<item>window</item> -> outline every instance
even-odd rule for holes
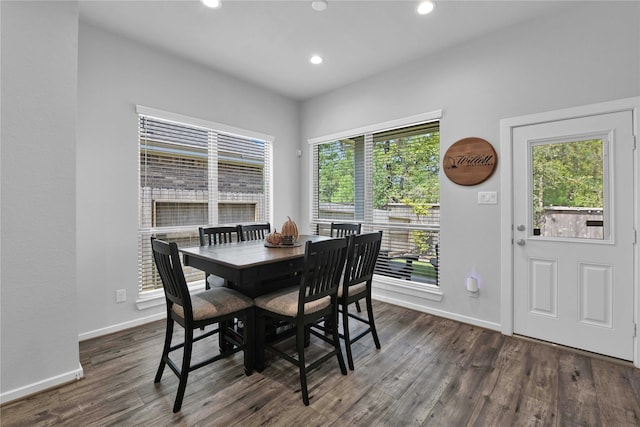
[[[557,238],[593,239],[604,240],[608,238],[610,227],[607,212],[607,193],[608,186],[605,153],[608,148],[604,137],[599,139],[547,141],[536,143],[531,146],[532,175],[530,179],[532,204],[530,211],[533,217],[531,221],[534,236]]]
[[[440,225],[439,204],[439,121],[430,121],[378,131],[374,129],[357,134],[313,141],[313,224],[318,234],[329,235],[331,222],[361,222],[363,232],[383,230],[383,241],[376,271],[379,275],[402,280],[434,285],[438,285],[439,251],[438,246]]]
[[[164,240],[177,242],[179,246],[194,246],[199,244],[198,226],[210,224],[236,224],[245,222],[270,221],[270,181],[271,143],[267,138],[261,139],[250,135],[244,136],[215,129],[215,124],[169,114],[160,114],[162,118],[146,113],[147,109],[139,106],[139,266],[139,292],[145,292],[161,288],[162,284],[155,268],[150,245],[150,237],[155,236]],[[204,274],[198,270],[185,267],[185,276],[190,283],[204,280]]]

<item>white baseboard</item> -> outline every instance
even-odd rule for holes
[[[84,372],[82,367],[79,363],[79,369],[68,372],[15,389],[0,394],[0,404],[15,400],[49,389],[79,380],[84,377]],[[166,317],[166,311],[160,313],[145,317],[99,329],[82,333],[78,337],[79,341],[87,340],[144,324],[163,319]]]
[[[79,380],[84,377],[84,372],[80,363],[78,369],[68,372],[21,387],[0,394],[0,404],[2,404],[15,400],[49,389],[65,384]]]
[[[484,328],[501,332],[501,324],[490,322],[475,318],[466,316],[413,303],[403,299],[398,299],[376,293],[374,287],[372,294],[372,299],[411,309],[433,315]]]
[[[166,318],[166,311],[161,311],[163,312],[140,318],[134,320],[113,325],[107,327],[85,332],[78,334],[79,341],[82,341],[117,332],[148,323]]]

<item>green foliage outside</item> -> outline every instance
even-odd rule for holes
[[[342,140],[327,144],[324,144],[319,147],[319,192],[318,196],[321,203],[334,203],[349,204],[353,205],[355,201],[354,194],[355,175],[354,168],[354,157],[355,145],[353,140]]]
[[[432,205],[439,203],[439,133],[432,133],[389,141],[375,142],[373,151],[374,167],[373,179],[374,209],[384,209],[390,203],[402,203],[413,207],[415,213],[419,216],[426,215]]]
[[[430,207],[439,202],[439,132],[395,140],[374,143],[373,156],[373,192],[375,209],[385,209],[389,203],[403,203],[413,207],[416,215],[425,215]],[[363,143],[361,138],[353,140],[347,139],[321,145],[319,149],[319,201],[323,203],[340,203],[353,204],[355,200],[355,167],[354,162],[356,145]]]
[[[430,262],[417,260],[419,261],[413,261],[412,266],[412,275],[422,277],[428,279],[435,283],[437,279],[437,273],[434,266]],[[398,268],[402,268],[406,262],[401,259],[391,259],[389,263],[398,265]]]
[[[439,132],[425,134],[391,140],[373,142],[373,209],[386,210],[390,204],[403,204],[411,207],[419,219],[429,214],[429,210],[439,202],[440,184],[439,179]],[[364,137],[341,140],[319,146],[318,155],[319,172],[318,176],[319,202],[355,205],[355,194],[356,170],[364,170],[356,167],[356,152],[364,153]],[[412,252],[424,255],[435,252],[432,248],[437,236],[432,232],[417,230],[411,232],[413,244]]]
[[[544,207],[556,206],[571,207],[591,207],[602,208],[604,195],[603,186],[603,145],[602,140],[586,140],[565,143],[534,145],[532,149],[533,167],[533,191],[534,225],[539,226],[543,216]]]

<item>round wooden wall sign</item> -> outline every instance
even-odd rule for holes
[[[460,185],[470,186],[478,184],[489,178],[493,173],[497,164],[497,154],[491,144],[482,138],[470,137],[459,140],[449,147],[445,154],[443,161],[443,166],[446,176],[452,181]]]

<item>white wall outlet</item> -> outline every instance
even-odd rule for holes
[[[493,191],[488,191],[490,192],[478,192],[478,204],[497,204],[497,192]]]
[[[120,289],[116,290],[116,303],[121,303],[126,301],[126,289]]]

